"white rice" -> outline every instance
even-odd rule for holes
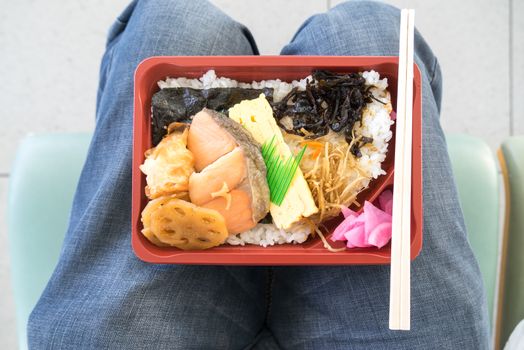
[[[297,244],[305,242],[311,232],[309,228],[304,227],[300,228],[298,227],[289,232],[279,229],[273,224],[259,224],[250,230],[236,235],[230,235],[227,240],[227,243],[231,245],[238,245],[253,244],[265,247],[280,244],[290,243]]]
[[[187,87],[197,89],[222,88],[232,87],[249,88],[259,89],[268,88],[274,88],[273,99],[276,103],[281,100],[295,87],[298,87],[299,90],[305,90],[307,82],[312,80],[311,75],[298,81],[294,80],[290,83],[284,82],[279,79],[273,80],[254,81],[251,83],[245,83],[223,77],[217,77],[217,76],[214,70],[209,70],[200,79],[174,78],[168,78],[164,81],[159,81],[158,85],[161,89],[165,88],[182,87]]]
[[[366,85],[373,86],[372,92],[375,97],[381,101],[388,102],[386,105],[374,100],[364,108],[362,118],[362,124],[357,122],[354,128],[355,134],[373,138],[373,142],[360,148],[362,155],[358,160],[360,166],[368,171],[369,181],[387,173],[381,167],[381,163],[385,160],[389,142],[392,136],[391,126],[394,122],[390,119],[390,114],[392,110],[390,94],[386,89],[388,85],[387,78],[380,80],[379,74],[373,70],[364,72],[363,76],[366,80]]]
[[[387,78],[381,79],[379,73],[372,70],[363,72],[363,76],[366,80],[366,85],[373,86],[371,90],[376,98],[387,103],[385,104],[375,101],[367,104],[363,111],[362,122],[355,124],[355,134],[373,138],[373,142],[360,148],[362,155],[358,160],[360,167],[365,170],[367,178],[363,185],[367,187],[370,181],[386,173],[380,166],[386,157],[388,143],[393,135],[389,127],[394,123],[390,118],[391,109],[390,95],[387,89],[388,85]],[[299,80],[295,80],[290,83],[284,82],[279,79],[273,80],[254,81],[250,83],[245,83],[223,77],[217,77],[215,70],[209,70],[200,79],[172,78],[157,82],[160,89],[172,87],[188,87],[198,89],[237,87],[258,89],[269,88],[274,88],[273,100],[278,102],[296,86],[301,91],[305,90],[307,82],[312,80],[311,76]],[[253,244],[265,247],[280,244],[290,243],[297,244],[305,242],[312,231],[308,226],[298,225],[287,231],[279,229],[273,224],[259,224],[252,229],[236,235],[228,236],[227,243],[231,245],[238,245]]]

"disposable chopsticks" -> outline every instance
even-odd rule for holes
[[[396,130],[395,155],[395,165],[393,199],[392,239],[391,244],[390,312],[389,317],[389,328],[393,330],[410,330],[410,258],[411,228],[411,182],[412,120],[413,88],[414,24],[414,10],[402,9],[401,14],[398,77]]]

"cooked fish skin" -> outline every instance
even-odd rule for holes
[[[246,225],[240,225],[242,230],[237,232],[243,232],[255,226],[257,222],[264,218],[269,211],[270,202],[269,191],[266,178],[266,167],[260,151],[260,146],[241,125],[222,114],[208,109],[204,109],[193,117],[193,122],[190,127],[188,139],[188,149],[193,153],[196,165],[200,157],[205,158],[205,162],[200,162],[199,166],[205,163],[210,166],[216,161],[220,163],[228,163],[218,158],[226,155],[225,149],[229,149],[230,142],[232,138],[235,144],[234,148],[238,147],[242,150],[246,175],[236,188],[245,194],[234,192],[235,187],[229,187],[230,192],[235,193],[236,201],[232,200],[229,207],[226,198],[217,198],[212,200],[212,207],[226,217],[226,224],[234,217],[234,213],[239,209],[238,215],[247,211],[251,216],[251,220],[242,221]],[[211,183],[201,183],[198,191],[210,193],[218,192],[215,184],[219,183],[221,188],[223,183],[218,180]],[[219,173],[223,176],[232,177],[231,172],[236,171],[242,173],[243,167],[237,167],[233,169],[229,168]],[[244,194],[248,195],[250,202],[243,201]],[[214,135],[211,139],[218,140],[218,145],[214,145],[210,138]],[[239,199],[246,206],[240,207],[237,203]],[[233,231],[240,230],[239,225],[235,225]],[[190,198],[197,196],[190,190]],[[200,175],[195,173],[197,180]],[[212,163],[209,159],[215,158]],[[206,172],[205,167],[200,169]],[[207,139],[202,135],[208,135]],[[215,156],[221,153],[220,157]],[[207,206],[206,202],[203,206]]]

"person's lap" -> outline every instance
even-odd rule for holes
[[[102,64],[95,133],[75,198],[70,224],[58,266],[31,317],[29,324],[29,345],[35,348],[245,348],[257,343],[258,348],[280,347],[301,349],[338,348],[408,349],[415,348],[486,348],[488,344],[488,321],[480,274],[468,243],[449,164],[444,137],[438,120],[441,94],[440,73],[436,59],[420,36],[416,38],[416,61],[423,74],[424,248],[412,265],[412,329],[409,333],[388,331],[389,268],[385,266],[255,268],[249,267],[160,266],[140,262],[130,248],[130,215],[133,71],[142,59],[155,55],[249,55],[258,53],[249,32],[205,1],[159,0],[134,4],[113,26]],[[327,13],[309,19],[281,54],[328,55],[398,55],[398,10],[385,5],[364,2],[342,4]]]
[[[35,348],[153,348],[158,349],[179,348],[183,349],[240,348],[252,341],[262,327],[265,314],[267,270],[258,268],[248,268],[150,265],[139,260],[133,254],[130,243],[130,218],[133,75],[137,64],[150,55],[202,55],[253,54],[253,49],[240,26],[203,1],[153,1],[139,3],[124,14],[113,26],[101,70],[101,84],[97,106],[97,123],[87,161],[82,173],[72,209],[71,221],[58,266],[29,321],[29,345]]]

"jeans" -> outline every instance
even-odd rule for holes
[[[412,328],[410,332],[389,331],[388,326],[389,289],[389,266],[248,267],[157,265],[141,262],[133,253],[130,242],[132,124],[133,114],[133,73],[138,63],[146,57],[157,55],[255,55],[259,53],[249,31],[206,1],[140,0],[130,4],[111,28],[101,67],[96,116],[96,128],[75,197],[68,230],[58,264],[41,298],[30,316],[28,327],[29,346],[34,349],[350,349],[486,349],[490,338],[485,296],[478,266],[468,242],[439,117],[441,96],[441,74],[437,60],[420,34],[416,32],[415,59],[422,72],[423,109],[424,243],[422,252],[412,264]],[[379,3],[356,1],[341,4],[326,13],[315,15],[305,22],[288,45],[282,49],[282,55],[398,55],[399,9]]]

